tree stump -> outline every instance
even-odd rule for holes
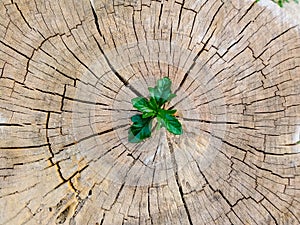
[[[56,0],[50,1],[2,0],[0,6],[0,225],[68,224],[73,225],[115,225],[154,224],[202,225],[258,224],[295,225],[300,224],[300,100],[300,25],[299,6],[294,3],[286,4],[282,10],[273,1],[261,0],[258,4],[253,0],[211,0],[207,1],[189,0],[152,1],[148,0]],[[178,109],[178,117],[183,126],[183,136],[173,136],[163,129],[155,131],[151,138],[139,144],[129,143],[127,137],[131,117],[136,112],[129,101],[136,96],[147,96],[147,87],[155,85],[157,79],[168,76],[172,81],[172,87],[177,96],[168,104]]]

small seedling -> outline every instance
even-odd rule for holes
[[[143,114],[137,114],[131,117],[132,124],[128,132],[128,141],[132,143],[138,143],[142,141],[151,136],[152,126],[152,122],[155,117],[157,121],[157,126],[159,130],[162,127],[164,127],[170,132],[176,135],[182,134],[182,127],[180,123],[174,114],[175,114],[177,110],[169,110],[164,108],[165,104],[175,97],[177,96],[171,92],[171,80],[167,77],[158,80],[157,84],[154,88],[150,87],[148,88],[149,92],[149,99],[142,97],[133,98],[131,101],[134,108],[135,108]]]

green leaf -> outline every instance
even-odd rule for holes
[[[130,128],[128,132],[128,141],[132,143],[138,143],[151,136],[151,131],[152,119],[151,117],[147,118],[143,118],[142,115],[138,114],[135,115],[130,118],[133,123]]]
[[[150,107],[156,111],[157,112],[160,107],[158,106],[155,99],[151,97],[149,101],[149,103]]]
[[[159,109],[159,111],[163,111],[160,113],[164,114],[165,113],[171,115],[175,114],[177,111],[178,110],[169,110]],[[162,120],[158,119],[157,122],[158,120],[158,124],[157,129],[159,130],[162,126],[163,128],[163,124],[164,124]]]
[[[177,95],[171,93],[171,80],[167,77],[163,77],[165,78],[160,79],[157,81],[157,85],[154,88],[150,87],[148,89],[150,94],[150,98],[154,99],[159,108],[168,101],[169,101]]]
[[[164,113],[166,113],[170,115],[172,115],[176,113],[178,111],[176,110],[166,110],[160,109],[164,111]]]
[[[156,113],[157,109],[152,106],[146,98],[142,97],[138,97],[131,100],[131,101],[134,107],[143,113],[143,118],[151,117],[156,115]]]
[[[167,101],[171,101],[172,99],[176,97],[176,94],[172,94],[174,93],[170,94],[167,100]]]
[[[165,77],[158,80],[156,87],[149,87],[150,98],[138,97],[131,100],[133,107],[143,113],[141,114],[137,114],[131,117],[132,124],[128,131],[128,141],[132,143],[138,143],[151,136],[152,122],[153,118],[157,117],[158,125],[158,129],[164,127],[170,132],[176,135],[182,134],[182,127],[179,121],[174,115],[176,112],[176,110],[166,110],[161,107],[166,103],[177,96],[171,92],[171,82],[169,78]]]
[[[180,123],[176,117],[172,115],[172,113],[171,112],[175,110],[168,110],[160,109],[158,113],[157,118],[159,124],[164,127],[170,132],[176,135],[178,135],[182,134],[182,127]]]

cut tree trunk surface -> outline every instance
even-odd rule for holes
[[[172,0],[166,1],[136,0],[50,0],[1,0],[0,8],[0,225],[70,224],[75,225],[133,225],[138,224],[169,225],[222,225],[255,224],[300,225],[300,147],[297,143],[300,139],[300,6],[289,2],[281,9],[270,0],[261,0],[258,4],[253,0]],[[178,119],[182,123],[184,133],[180,136],[171,135],[163,129],[155,131],[151,138],[139,144],[128,143],[127,134],[131,124],[130,117],[136,113],[129,100],[138,96],[147,96],[149,86],[153,87],[157,80],[166,76],[172,80],[172,89],[178,95],[168,104],[178,110]]]

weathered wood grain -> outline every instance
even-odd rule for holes
[[[300,45],[299,6],[293,3],[286,4],[282,10],[275,4],[267,0],[256,3],[251,0],[211,0],[207,1],[185,0],[154,1],[150,0],[55,0],[51,1],[1,0],[0,5],[0,225],[35,225],[39,224],[102,225],[160,225],[164,224],[197,225],[258,224],[295,225],[300,224],[300,147],[297,143],[300,139]],[[128,143],[127,136],[131,116],[136,113],[129,100],[137,96],[147,96],[147,87],[155,85],[156,80],[165,76],[171,77],[173,90],[178,95],[168,105],[178,110],[178,117],[183,126],[184,134],[176,138],[163,130],[155,131],[151,138],[139,144]]]

